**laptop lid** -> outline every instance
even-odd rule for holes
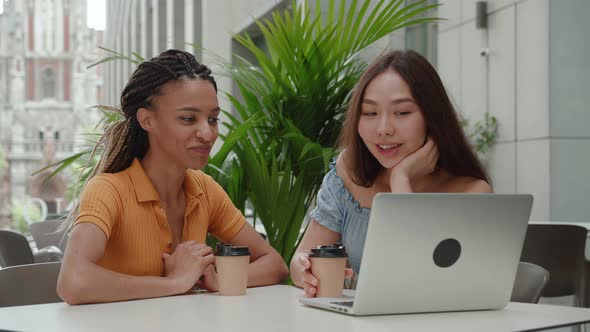
[[[399,194],[381,193],[374,198],[366,238],[353,309],[356,315],[495,309],[503,308],[509,301],[527,227],[533,200],[532,195],[469,194]]]

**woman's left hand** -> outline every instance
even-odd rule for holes
[[[216,273],[214,264],[209,264],[203,272],[202,278],[197,281],[196,286],[200,288],[205,289],[211,292],[215,292],[219,291],[219,286],[217,273]]]

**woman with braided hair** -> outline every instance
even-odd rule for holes
[[[223,241],[250,247],[251,253],[248,286],[257,286],[277,283],[287,276],[287,268],[280,255],[251,227],[220,186],[199,170],[206,165],[213,144],[218,136],[218,118],[220,111],[218,104],[216,83],[207,67],[198,63],[192,54],[177,50],[168,50],[158,56],[140,64],[130,78],[121,95],[121,109],[124,119],[109,126],[96,146],[105,147],[100,159],[83,190],[78,205],[67,218],[73,224],[57,287],[58,294],[69,304],[108,302],[165,296],[187,292],[196,285],[215,292],[218,287],[211,248],[204,244],[208,231]]]

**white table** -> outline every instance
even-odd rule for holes
[[[580,308],[511,303],[503,310],[422,314],[355,317],[303,306],[297,301],[302,291],[294,287],[279,285],[267,287],[249,289],[246,296],[236,297],[225,297],[215,294],[194,294],[154,299],[94,305],[72,306],[62,303],[4,308],[0,309],[0,329],[20,331],[161,331],[321,331],[471,331],[516,331],[571,324],[590,321],[590,310]]]

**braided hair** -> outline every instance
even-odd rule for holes
[[[89,160],[91,161],[99,148],[104,148],[97,164],[87,179],[83,187],[96,175],[102,173],[117,173],[129,167],[135,158],[143,158],[149,147],[147,132],[141,127],[136,117],[137,111],[141,108],[148,108],[152,106],[152,98],[160,94],[160,89],[165,83],[185,78],[206,80],[210,82],[217,93],[217,86],[209,68],[198,62],[193,54],[180,50],[170,49],[151,59],[140,64],[131,76],[121,95],[121,109],[111,107],[101,106],[101,109],[123,115],[123,119],[107,126],[104,132],[93,149]],[[79,203],[76,203],[74,210],[68,215],[66,223],[71,225],[79,213]]]

